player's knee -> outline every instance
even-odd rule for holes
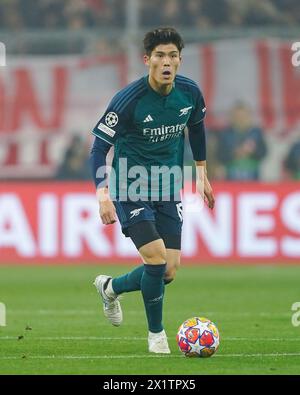
[[[145,263],[150,264],[161,264],[166,262],[166,252],[164,248],[161,248],[157,249],[149,249],[143,252],[143,256]]]
[[[151,255],[146,256],[146,257],[144,256],[145,263],[150,264],[161,264],[166,262],[166,254],[165,254],[162,252],[156,252]]]
[[[166,262],[167,256],[166,249],[164,243],[162,239],[157,239],[157,240],[150,242],[140,248],[139,251],[143,259],[146,264],[161,264]]]

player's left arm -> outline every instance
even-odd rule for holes
[[[189,139],[192,152],[195,163],[196,169],[196,183],[197,189],[200,194],[210,209],[214,209],[215,200],[212,188],[209,181],[207,176],[206,157],[206,140],[205,131],[204,120],[203,120],[192,126],[189,126]]]
[[[210,209],[214,209],[215,200],[212,188],[207,176],[206,157],[206,140],[204,120],[206,112],[206,105],[202,93],[195,82],[191,87],[191,92],[194,104],[187,126],[189,133],[189,139],[192,152],[196,167],[196,185],[198,191]]]

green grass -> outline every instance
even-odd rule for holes
[[[0,327],[0,374],[198,374],[300,374],[300,327],[294,327],[291,322],[293,302],[300,301],[299,285],[300,267],[292,266],[214,266],[182,267],[178,273],[176,281],[169,285],[166,291],[164,314],[165,324],[172,354],[163,357],[147,353],[147,328],[140,292],[126,294],[122,300],[124,319],[122,327],[117,328],[108,324],[102,314],[102,306],[92,282],[96,274],[103,273],[115,275],[124,273],[130,267],[111,265],[107,266],[9,266],[0,266],[0,302],[5,303],[7,311],[7,327]],[[206,316],[217,324],[221,337],[220,348],[213,357],[205,359],[188,359],[179,353],[175,339],[177,329],[184,320],[197,315]]]

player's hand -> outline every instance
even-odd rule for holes
[[[102,221],[103,224],[107,225],[115,223],[117,220],[115,207],[109,196],[108,189],[106,188],[98,188],[96,194],[100,205],[99,210],[100,217]]]
[[[116,210],[114,205],[112,201],[108,199],[109,200],[103,201],[100,204],[99,214],[103,224],[107,225],[115,223],[117,219],[116,218]]]
[[[215,199],[214,197],[212,188],[206,176],[205,175],[204,186],[204,193],[205,197],[204,199],[210,209],[213,209],[215,204]]]
[[[199,193],[206,203],[210,209],[213,209],[215,204],[215,200],[212,188],[205,172],[198,172],[197,180],[196,183],[197,189]]]

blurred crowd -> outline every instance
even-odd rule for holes
[[[140,20],[141,26],[173,25],[171,26],[207,29],[218,27],[247,27],[276,25],[277,26],[288,26],[300,24],[300,9],[298,0],[212,0],[138,0]],[[65,29],[76,30],[94,28],[124,26],[126,18],[126,1],[121,0],[0,0],[0,22],[1,30],[8,30],[13,31],[39,29]]]

